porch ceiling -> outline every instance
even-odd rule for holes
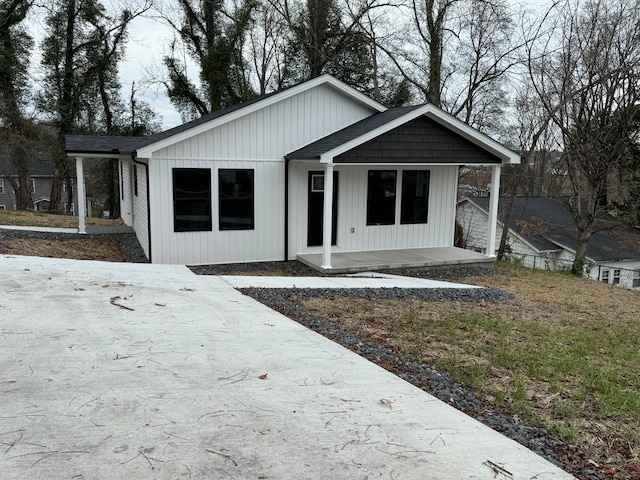
[[[441,267],[455,265],[469,265],[474,264],[487,267],[492,267],[495,259],[473,251],[452,247],[439,247],[435,248],[423,248],[351,252],[332,252],[331,257],[332,269],[326,269],[322,267],[322,254],[297,254],[297,260],[319,271],[326,273],[347,273],[402,268]]]

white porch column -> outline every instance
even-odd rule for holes
[[[496,244],[497,218],[499,197],[501,166],[499,165],[492,168],[489,209],[488,224],[488,229],[487,247],[486,256],[495,257]]]
[[[76,157],[76,189],[77,193],[78,215],[78,234],[86,234],[86,224],[85,220],[86,212],[86,204],[84,184],[83,167],[83,157]]]
[[[333,220],[332,216],[333,212],[333,190],[334,164],[326,164],[324,179],[323,219],[323,249],[322,268],[328,269],[332,268],[331,262],[332,232],[332,226]]]

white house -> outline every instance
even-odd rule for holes
[[[82,175],[83,159],[120,158],[121,209],[124,222],[133,227],[146,254],[153,263],[204,264],[298,259],[324,270],[355,269],[363,254],[375,252],[377,256],[400,254],[387,265],[427,264],[428,252],[444,263],[486,261],[492,258],[453,248],[458,170],[461,165],[482,165],[491,167],[493,191],[498,191],[501,165],[520,162],[517,154],[430,104],[389,109],[327,74],[298,85],[211,114],[159,134],[143,138],[68,136],[66,142],[67,155],[76,158],[78,175]],[[497,196],[488,223],[495,228]]]
[[[516,197],[507,235],[507,253],[510,258],[521,262],[527,267],[556,270],[569,268],[573,262],[577,240],[577,233],[572,217],[561,200],[543,197]],[[608,214],[602,214],[597,221],[596,229],[589,242],[586,256],[590,266],[588,273],[592,279],[629,288],[640,289],[640,229],[624,225]],[[490,201],[488,197],[469,197],[460,201],[458,207],[458,221],[464,232],[463,237],[467,248],[484,253],[486,246],[488,209]],[[499,199],[499,218],[495,241],[497,250],[504,225],[500,219],[509,200],[506,196]]]

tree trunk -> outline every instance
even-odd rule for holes
[[[62,195],[62,185],[68,175],[68,159],[64,153],[65,135],[73,133],[73,123],[75,107],[76,102],[74,98],[74,49],[76,9],[76,0],[69,0],[67,6],[66,17],[67,23],[66,27],[65,50],[63,73],[62,89],[60,101],[60,122],[58,135],[58,139],[60,147],[60,153],[56,159],[54,180],[52,186],[49,208],[49,213],[57,213],[60,208],[60,202]],[[72,201],[68,201],[69,209]]]
[[[510,195],[509,202],[506,208],[503,213],[502,221],[503,225],[499,247],[497,254],[497,261],[503,261],[507,242],[509,227],[514,207],[517,194],[517,188],[512,188]],[[492,252],[486,252],[489,254]]]
[[[572,263],[571,273],[577,275],[584,275],[584,268],[586,264],[586,252],[589,240],[592,234],[592,229],[590,225],[588,228],[585,226],[578,226],[578,241],[576,247],[576,252],[573,264]]]

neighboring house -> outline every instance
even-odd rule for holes
[[[575,257],[575,248],[577,244],[577,232],[571,215],[561,200],[542,197],[517,197],[509,226],[507,240],[507,253],[510,258],[520,261],[526,266],[544,269],[564,269],[570,267]],[[596,229],[589,242],[587,250],[587,260],[591,265],[588,274],[593,279],[630,288],[640,288],[640,229],[626,226],[608,214],[604,214],[597,220]],[[488,215],[489,197],[467,197],[458,203],[458,221],[464,231],[463,237],[468,249],[484,252],[487,234],[486,223]],[[509,197],[500,197],[498,209],[500,219],[509,201]],[[495,244],[497,249],[503,229],[503,223],[498,221]]]
[[[31,190],[34,203],[34,210],[42,212],[48,211],[49,205],[49,197],[53,181],[54,171],[54,166],[47,161],[35,158],[31,158],[28,162],[28,168],[31,178]],[[13,177],[17,182],[17,172],[12,162],[4,155],[0,154],[0,209],[12,210],[16,210],[16,197],[15,192],[8,177]]]
[[[67,136],[66,153],[76,159],[76,170],[82,176],[83,160],[94,158],[118,158],[121,184],[121,209],[123,221],[133,227],[146,254],[153,263],[196,264],[302,259],[320,269],[333,270],[338,259],[347,263],[358,252],[408,251],[412,249],[444,248],[462,262],[471,252],[453,248],[458,170],[461,165],[483,165],[490,168],[496,192],[502,164],[519,163],[520,156],[430,104],[389,109],[327,74],[285,90],[242,103],[146,138]]]

